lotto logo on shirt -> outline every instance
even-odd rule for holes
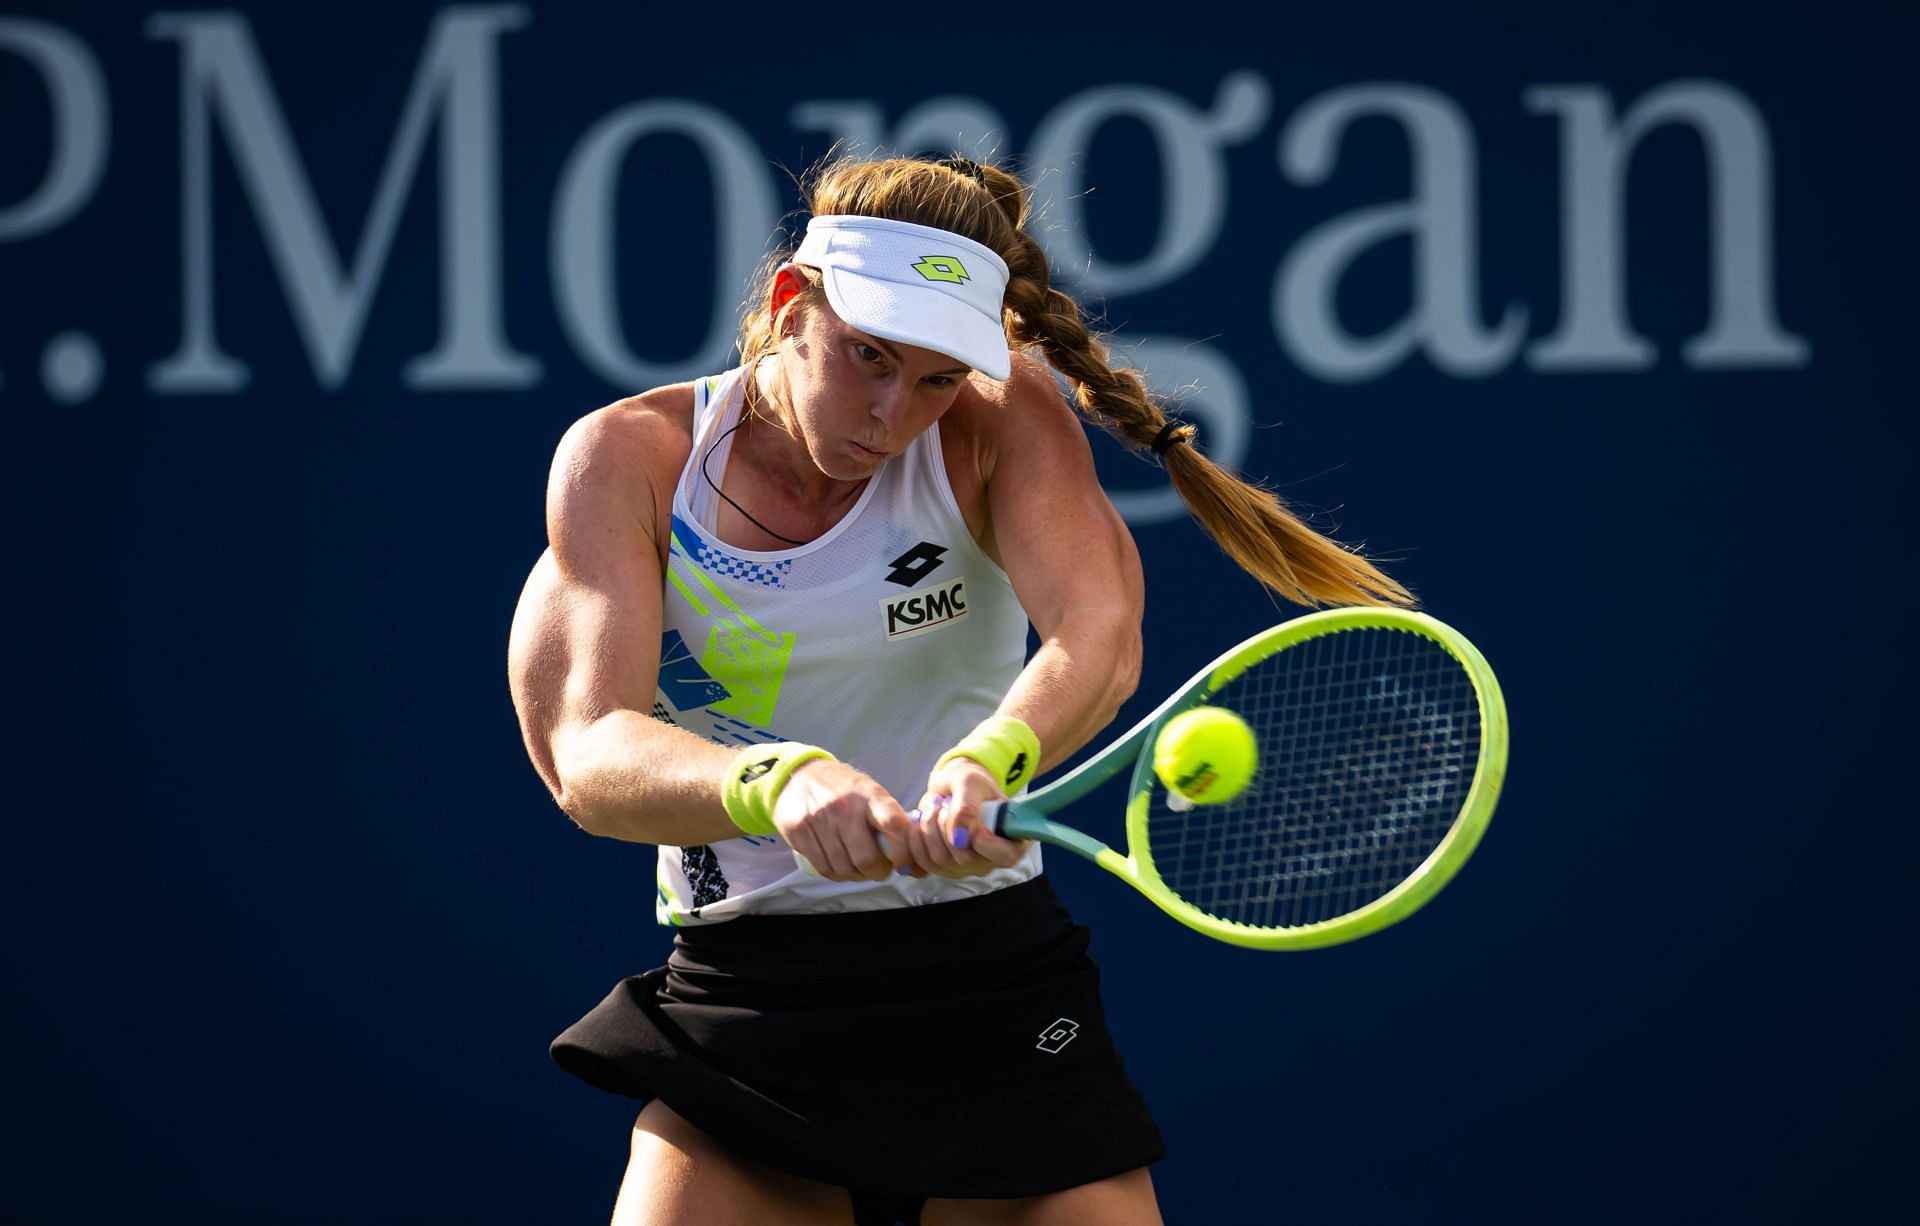
[[[891,641],[950,625],[968,614],[964,588],[965,577],[959,577],[941,584],[882,601],[885,637]]]

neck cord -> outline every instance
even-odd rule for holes
[[[789,545],[800,546],[808,543],[784,536],[767,527],[755,518],[742,506],[726,494],[719,484],[714,481],[708,469],[708,464],[713,453],[724,440],[738,430],[745,421],[744,415],[717,439],[702,459],[701,466],[702,476],[713,492],[760,530],[770,536]]]

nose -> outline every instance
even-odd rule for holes
[[[874,393],[871,406],[872,415],[891,429],[898,427],[905,417],[909,402],[909,391],[902,380],[892,379],[885,381],[883,386]]]

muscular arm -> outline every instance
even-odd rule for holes
[[[1085,433],[1044,367],[1016,354],[1013,377],[969,405],[972,420],[961,424],[977,465],[969,473],[981,498],[962,500],[980,514],[979,540],[1005,569],[1041,643],[998,706],[998,713],[1018,717],[1035,730],[1042,747],[1041,770],[1058,765],[1107,726],[1138,682],[1144,586],[1137,550],[1127,529],[1098,483]],[[980,806],[1003,792],[989,771],[962,757],[936,772],[921,806],[937,819],[914,829],[914,860],[935,872],[964,876],[1017,862],[1025,846],[979,831]],[[967,829],[968,849],[955,847],[956,829]]]
[[[547,508],[550,548],[535,566],[516,612],[508,650],[511,688],[530,757],[560,807],[589,833],[628,841],[691,846],[740,836],[721,800],[722,777],[736,751],[652,718],[663,621],[663,545],[670,530],[670,492],[689,448],[686,423],[692,393],[671,387],[589,415],[568,432],[555,457]],[[907,862],[907,821],[903,809],[878,784],[844,763],[814,760],[797,770],[777,800],[772,818],[782,836],[823,874],[840,880],[879,879]],[[875,829],[893,833],[889,850],[883,853],[872,834]]]
[[[661,634],[663,499],[687,447],[684,424],[670,411],[673,388],[589,414],[570,430],[557,451],[549,486],[547,513],[550,547],[532,570],[515,615],[509,646],[510,685],[529,755],[562,810],[590,833],[631,841],[691,845],[739,835],[720,803],[720,778],[731,753],[726,748],[651,718]]]
[[[1127,528],[1099,485],[1085,433],[1043,366],[1022,359],[1006,389],[1010,401],[995,427],[987,489],[991,549],[1005,568],[1041,642],[1003,701],[999,713],[1018,716],[1035,729],[1043,749],[1042,771],[1058,765],[1105,728],[1137,685],[1141,658],[1140,628],[1145,589],[1138,554]]]

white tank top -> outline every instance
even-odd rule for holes
[[[702,470],[721,484],[744,401],[746,371],[738,368],[696,384],[693,449],[675,490],[655,717],[729,746],[791,740],[820,746],[874,778],[908,809],[917,804],[935,760],[995,709],[1025,662],[1028,621],[1003,570],[978,549],[945,475],[937,424],[879,467],[847,515],[815,541],[778,552],[750,552],[722,542],[713,532],[720,501]],[[837,912],[910,906],[982,894],[1029,879],[1041,870],[1038,844],[1017,865],[969,880],[891,876],[883,882],[834,882],[804,872],[782,838],[744,835],[699,847],[660,846],[656,913],[663,924],[708,923],[751,913]]]

